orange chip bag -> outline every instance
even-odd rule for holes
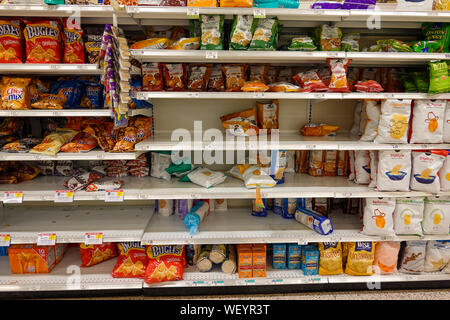
[[[334,126],[322,124],[320,125],[308,123],[302,129],[301,127],[300,133],[305,136],[326,136],[339,130],[340,126]]]
[[[247,7],[251,8],[253,5],[253,0],[221,0],[220,3],[220,7]]]
[[[249,81],[245,82],[243,86],[241,87],[241,91],[248,92],[264,92],[270,89],[269,88],[269,87],[262,82],[257,80],[253,81]]]
[[[146,249],[140,242],[122,242],[117,245],[119,253],[119,258],[118,256],[117,262],[112,272],[112,277],[117,278],[144,278],[148,262],[147,256]]]
[[[208,90],[213,91],[223,91],[225,90],[224,83],[223,75],[221,65],[218,64],[214,64],[211,73],[208,84]]]
[[[24,34],[26,46],[26,63],[61,63],[61,34],[57,20],[42,20],[40,21],[28,21],[24,30]]]
[[[3,86],[1,94],[2,100],[2,109],[17,110],[21,110],[30,109],[30,95],[28,86],[31,80],[30,78],[17,78],[3,77]]]
[[[87,133],[83,132],[79,132],[72,140],[71,142],[67,143],[61,147],[60,151],[63,152],[69,152],[74,153],[83,152],[87,152],[97,147],[98,145],[97,139],[91,135]]]
[[[165,85],[165,89],[169,91],[181,91],[185,90],[186,76],[186,65],[183,63],[179,63],[173,64],[166,63],[162,64],[163,69],[164,79]]]
[[[257,65],[250,65],[250,71],[249,80],[252,81],[266,82],[268,72],[270,67],[269,64],[259,64]]]
[[[302,87],[303,91],[308,92],[328,91],[328,87],[324,84],[319,75],[317,69],[313,69],[308,71],[300,72],[293,76],[293,78],[297,83],[299,85]]]
[[[160,63],[142,63],[141,67],[142,69],[142,91],[162,91],[164,88],[163,77],[162,72],[162,68]]]
[[[205,91],[211,74],[212,68],[212,64],[189,64],[189,76],[187,86],[189,90],[200,91]]]
[[[301,87],[295,85],[288,82],[276,82],[268,85],[269,89],[269,91],[274,92],[300,92],[302,91]]]
[[[271,129],[279,129],[279,104],[278,100],[275,100],[270,103],[257,102],[258,127],[261,129],[267,129],[269,134]]]
[[[246,71],[248,66],[244,64],[228,64],[221,67],[223,72],[225,76],[225,87],[227,92],[234,91],[240,91],[241,87],[244,85],[247,80]]]
[[[82,264],[81,267],[89,267],[107,260],[117,256],[117,249],[115,243],[104,243],[100,245],[86,245],[82,242],[80,245],[80,251]]]
[[[60,91],[56,94],[40,94],[38,100],[30,105],[32,108],[41,109],[63,109],[64,104],[68,101],[66,97],[62,91]]]
[[[324,163],[325,151],[323,150],[311,150],[309,154],[309,163],[308,174],[312,176],[323,176],[324,174]]]
[[[346,74],[348,66],[352,59],[327,59],[328,64],[331,72],[331,77],[330,82],[328,87],[329,91],[336,92],[351,92],[350,89]]]
[[[154,245],[147,247],[147,251],[148,263],[145,275],[145,282],[149,284],[168,281],[183,280],[184,266],[184,246],[180,245]]]
[[[138,131],[136,127],[128,127],[124,128],[120,128],[119,131],[117,138],[117,141],[113,149],[113,151],[134,151],[134,145],[136,144],[137,140],[137,131]]]
[[[256,107],[254,107],[243,111],[230,114],[221,117],[222,124],[231,134],[239,136],[247,136],[254,135],[258,134],[257,120],[257,116]]]
[[[66,20],[64,30],[64,52],[63,63],[74,64],[84,64],[85,61],[84,56],[83,29],[78,25],[71,26],[69,22],[67,22],[71,20]]]
[[[145,139],[151,136],[152,126],[152,122],[153,118],[152,117],[140,116],[136,116],[130,119],[130,126],[136,127],[137,131],[136,143],[140,142]]]
[[[0,63],[22,63],[23,58],[22,41],[23,36],[19,20],[13,19],[9,20],[0,20]]]
[[[279,67],[277,66],[270,66],[266,76],[265,79],[264,78],[266,84],[268,84],[275,83],[277,80],[279,71]]]

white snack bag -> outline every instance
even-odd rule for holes
[[[157,200],[158,202],[158,213],[162,216],[171,216],[174,212],[174,200]]]
[[[411,125],[412,127],[412,131],[410,143],[443,143],[443,130],[445,111],[447,102],[444,100],[415,100],[413,110]]]
[[[361,119],[364,124],[361,138],[359,139],[362,141],[366,141],[373,142],[377,135],[377,131],[379,123],[381,112],[380,107],[377,100],[365,100],[362,107],[365,111],[365,119]]]
[[[448,154],[447,156],[442,167],[439,172],[439,177],[440,181],[441,191],[450,191],[450,157]]]
[[[387,99],[382,102],[381,109],[381,115],[378,127],[378,133],[375,139],[375,143],[408,143],[408,128],[411,111],[411,99]]]
[[[414,274],[420,273],[424,271],[424,267],[426,251],[426,247],[427,241],[407,241],[406,246],[403,252],[403,255],[401,260],[400,271],[406,273],[416,273]]]
[[[262,168],[258,165],[252,165],[247,167],[243,166],[235,166],[230,169],[229,174],[235,177],[244,181],[245,187],[250,189],[259,187],[263,188],[275,186],[277,182],[269,175],[269,167]],[[243,170],[243,173],[240,171]]]
[[[438,193],[440,190],[440,180],[438,173],[442,167],[448,151],[442,150],[431,150],[429,151],[412,151],[412,173],[410,186],[412,190],[434,193]]]
[[[432,240],[427,242],[426,251],[424,270],[426,272],[438,272],[444,269],[449,262],[450,258],[450,242],[448,241]]]
[[[350,181],[354,181],[355,177],[355,151],[351,151],[353,150],[349,151],[349,157],[350,167],[350,171],[348,179]]]
[[[369,184],[370,182],[370,174],[371,170],[370,165],[370,158],[369,151],[365,150],[356,150],[355,153],[354,171],[355,179],[354,181],[358,184]]]
[[[424,216],[422,224],[423,232],[425,234],[436,234],[447,235],[449,234],[450,218],[450,197],[426,197],[424,207]]]
[[[228,209],[227,203],[227,199],[214,199],[214,205],[215,211],[227,211]]]
[[[443,129],[443,142],[448,143],[450,143],[450,106],[448,105],[447,105],[445,113]]]
[[[287,173],[295,173],[295,153],[297,153],[293,150],[291,150],[286,152],[287,157],[286,162],[286,167],[284,172]]]
[[[361,136],[363,134],[364,130],[366,115],[366,108],[365,110],[364,105],[361,101],[360,113],[359,122],[358,135]]]
[[[151,155],[151,168],[150,175],[153,177],[159,178],[170,181],[171,177],[171,175],[164,169],[166,169],[170,166],[171,162],[171,155],[169,154],[165,154],[156,152],[152,152]]]
[[[351,129],[350,132],[351,135],[360,135],[360,125],[361,115],[362,101],[358,101],[355,108],[354,113],[354,121]]]
[[[195,170],[191,172],[187,175],[190,181],[203,187],[208,188],[212,187],[223,182],[226,178],[225,174],[222,172],[214,171],[204,168],[200,167]]]
[[[378,151],[374,150],[370,150],[372,151],[369,151],[370,161],[370,169],[371,167],[370,174],[370,182],[369,187],[371,188],[375,188],[377,185],[377,178],[378,158]]]
[[[409,191],[411,175],[411,150],[380,150],[378,153],[377,184],[377,189],[381,191]]]
[[[397,235],[423,235],[422,228],[422,224],[424,209],[424,197],[416,197],[414,198],[396,198],[396,206],[394,212],[394,230]]]
[[[394,229],[393,214],[395,207],[396,203],[395,198],[366,198],[365,203],[363,217],[363,228],[362,233],[367,235],[380,236],[395,236]]]

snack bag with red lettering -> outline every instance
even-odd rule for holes
[[[162,65],[165,85],[165,89],[169,91],[182,91],[186,89],[186,64],[182,63],[178,63],[174,64],[164,63]]]
[[[205,91],[208,84],[212,69],[212,64],[189,64],[189,72],[187,88],[194,91]]]
[[[1,109],[10,110],[21,110],[30,109],[30,98],[29,85],[32,78],[17,78],[3,77],[3,86],[1,92]]]
[[[66,19],[64,29],[64,35],[63,33],[64,41],[64,52],[63,63],[74,64],[85,64],[84,54],[83,31],[79,25],[75,23],[71,20]]]
[[[146,250],[145,246],[138,242],[122,242],[117,245],[119,253],[119,258],[118,256],[117,262],[112,272],[112,277],[117,278],[144,278],[148,262]]]
[[[0,63],[22,63],[23,58],[22,41],[23,36],[19,20],[15,19],[8,20],[4,19],[5,20],[0,20]]]
[[[293,76],[293,78],[297,83],[297,84],[301,86],[304,92],[313,92],[326,91],[329,89],[328,88],[323,82],[318,74],[318,71],[315,69],[307,71],[303,72],[300,72]]]
[[[115,243],[104,243],[100,245],[85,245],[83,242],[80,246],[80,251],[82,263],[81,267],[89,267],[107,260],[117,256],[117,249]]]
[[[26,63],[61,63],[62,56],[61,51],[61,34],[58,22],[55,20],[38,20],[34,21],[27,21],[24,29],[24,33],[26,48]]]
[[[347,69],[352,59],[327,59],[328,64],[331,72],[331,79],[328,87],[330,92],[351,92],[347,78]]]
[[[154,245],[147,247],[147,251],[148,263],[145,275],[145,282],[149,284],[168,281],[183,280],[184,266],[184,245]]]

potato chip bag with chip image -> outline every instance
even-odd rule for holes
[[[65,23],[63,36],[64,42],[64,50],[63,63],[74,64],[84,64],[85,61],[83,37],[83,31],[78,24],[70,25],[69,20],[66,20]]]
[[[89,267],[110,259],[117,256],[117,248],[115,243],[104,243],[100,245],[86,245],[82,242],[80,245],[80,251],[82,264],[81,267]]]
[[[408,143],[408,130],[411,112],[411,99],[385,99],[381,105],[381,116],[379,121],[377,137],[375,139],[375,143]]]
[[[428,192],[433,193],[438,193],[440,190],[440,178],[438,174],[443,165],[448,153],[446,150],[412,150],[412,175],[410,185],[411,190]]]
[[[147,247],[148,264],[145,275],[144,281],[149,284],[168,281],[183,280],[184,266],[185,266],[184,247],[183,245],[151,245]]]
[[[373,266],[375,247],[375,242],[350,242],[349,245],[349,250],[346,264],[345,273],[349,275],[361,276],[372,275],[373,273]]]
[[[117,244],[119,255],[117,262],[112,272],[112,277],[117,278],[144,278],[147,266],[147,255],[145,246],[138,242],[122,242]]]
[[[24,29],[24,35],[26,47],[26,63],[61,63],[62,58],[61,35],[60,27],[58,21],[54,20],[31,20],[26,22],[26,25]]]
[[[340,242],[324,242],[318,244],[319,250],[319,272],[318,270],[319,275],[330,275],[341,274],[343,273],[342,260],[342,246]]]
[[[21,28],[19,19],[0,19],[0,63],[22,63],[23,58],[22,51],[23,53],[22,46],[23,34]]]

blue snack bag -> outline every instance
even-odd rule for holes
[[[288,248],[287,253],[288,251],[287,257],[288,269],[291,270],[301,269],[301,268],[302,246],[296,244],[290,243],[289,245],[288,243]]]
[[[304,275],[316,275],[318,274],[319,262],[319,251],[316,245],[307,245],[302,248],[302,270]]]
[[[82,81],[78,80],[64,80],[62,81],[56,82],[52,84],[51,91],[52,94],[57,94],[61,91],[67,99],[67,101],[63,107],[70,108],[80,108],[83,91],[83,85]]]
[[[256,201],[254,200],[252,200],[252,216],[266,217],[267,215],[267,203],[266,199],[262,199],[264,206],[264,208],[262,208],[256,205]]]
[[[274,200],[273,198],[273,209],[272,209],[275,214],[283,215],[283,199],[279,198],[275,198]]]
[[[100,109],[104,108],[104,85],[93,82],[84,82],[84,88],[80,106],[85,108],[96,109]]]
[[[283,199],[282,200],[282,217],[286,219],[294,219],[295,215],[295,212],[297,208],[297,198],[285,198]]]

